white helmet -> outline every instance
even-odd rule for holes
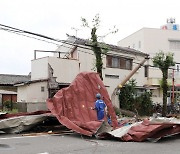
[[[100,99],[101,98],[101,94],[99,93],[97,93],[96,96],[97,99]]]

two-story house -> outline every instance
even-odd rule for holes
[[[25,83],[21,83],[17,84],[18,88],[18,102],[29,104],[29,111],[33,110],[38,110],[43,107],[43,103],[45,108],[46,99],[53,96],[53,95],[57,90],[67,86],[71,83],[78,73],[85,71],[95,71],[95,57],[94,53],[91,48],[91,44],[89,40],[87,40],[68,35],[68,39],[60,46],[59,46],[57,50],[53,52],[55,54],[51,57],[50,57],[34,58],[31,63],[31,81]],[[125,48],[113,45],[105,44],[108,49],[108,53],[103,55],[103,81],[106,87],[111,98],[111,96],[114,90],[121,81],[126,78],[129,73],[142,61],[149,55],[139,51],[131,48],[125,47]],[[132,78],[136,79],[138,89],[139,88],[143,88],[146,83],[147,79],[145,75],[144,67],[141,67],[133,76]],[[119,106],[118,101],[113,105]],[[33,103],[35,107],[31,107]],[[35,51],[35,54],[39,51]]]

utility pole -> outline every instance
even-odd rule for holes
[[[174,105],[174,88],[175,90],[174,81],[175,83],[174,74],[174,70],[173,68],[172,77],[172,101],[171,102],[173,107]]]

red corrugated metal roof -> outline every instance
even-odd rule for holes
[[[138,122],[134,122],[136,123],[126,125],[119,128],[115,130],[110,132],[106,132],[98,134],[99,138],[114,138],[123,141],[132,141],[141,142],[147,140],[151,141],[156,142],[163,137],[171,136],[175,135],[180,134],[180,120],[169,118],[171,119],[161,117],[161,121],[160,119],[153,118],[149,120],[147,119],[142,120],[144,121]]]
[[[123,136],[122,139],[124,141],[136,141],[141,142],[139,141],[144,141],[149,138],[154,139],[152,140],[159,139],[162,137],[175,134],[179,134],[180,132],[180,125],[179,123],[161,122],[152,122],[146,119],[140,124],[131,128],[128,132],[128,133]]]
[[[48,99],[47,101],[47,105],[52,114],[56,116],[60,123],[73,130],[81,134],[87,135],[90,136],[95,133],[98,130],[102,123],[102,121],[98,121],[96,111],[91,109],[91,107],[94,107],[94,104],[96,100],[95,96],[98,92],[102,95],[105,102],[107,106],[109,113],[111,117],[113,128],[118,127],[118,124],[114,110],[107,91],[105,87],[98,74],[93,72],[83,72],[79,74],[78,74],[74,81],[71,83],[69,87],[59,90],[52,99]],[[107,120],[106,118],[103,120]]]

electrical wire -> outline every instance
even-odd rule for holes
[[[27,34],[34,35],[40,37],[53,41],[66,44],[74,46],[75,45],[80,48],[85,49],[92,50],[89,48],[93,46],[92,45],[84,44],[86,46],[90,46],[88,47],[84,47],[80,45],[75,44],[75,41],[72,43],[66,40],[61,40],[50,37],[40,34],[27,31],[16,28],[9,26],[1,24],[0,25],[0,30],[3,30],[9,32],[14,33],[18,35],[21,35],[26,37],[35,39],[40,41],[44,41],[44,42],[53,44],[58,46],[62,46],[68,48],[73,49],[73,46],[72,48],[67,46],[61,45],[57,43],[52,42],[42,39],[41,39],[31,36],[24,35]],[[78,51],[89,54],[94,55],[92,52],[92,54],[88,52],[81,50],[78,49]],[[150,67],[158,68],[158,67],[151,65],[147,65]],[[141,63],[134,62],[132,63],[139,64]],[[170,68],[168,69],[172,69],[176,70],[178,69]],[[106,54],[104,53],[104,55],[108,55]],[[141,65],[144,66],[146,65]],[[152,59],[151,57],[150,59]],[[24,33],[26,34],[23,34]]]
[[[60,44],[54,43],[54,42],[51,42],[43,39],[40,39],[32,36],[27,36],[28,35],[22,34],[22,33],[18,33],[19,32],[11,31],[11,30],[5,30],[4,28],[3,30],[10,32],[10,33],[13,33],[18,35],[25,36],[25,37],[32,38],[32,39],[35,39],[39,41],[41,41],[59,46]],[[2,28],[1,28],[2,29]]]

